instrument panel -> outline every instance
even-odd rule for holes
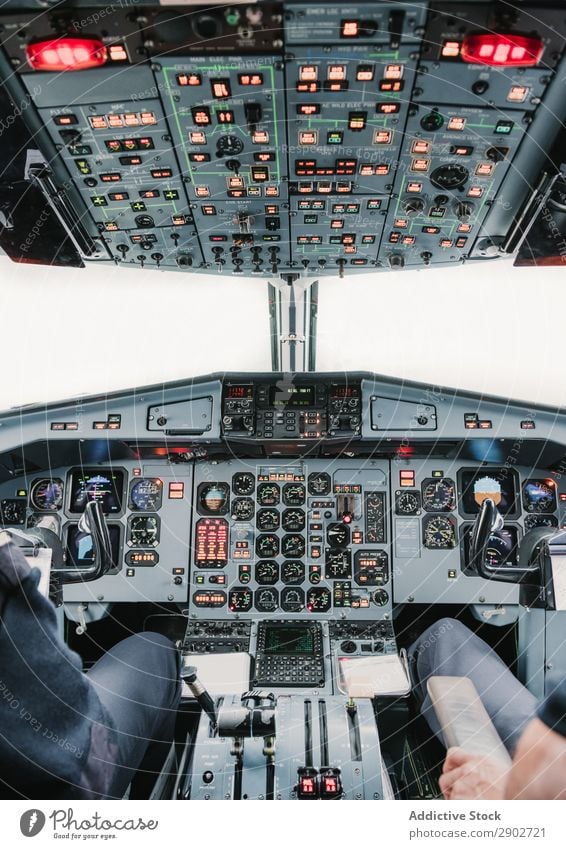
[[[455,263],[492,254],[506,234],[485,226],[505,184],[515,183],[519,172],[543,163],[543,153],[533,134],[545,127],[548,144],[559,128],[560,118],[546,103],[561,81],[556,71],[564,50],[564,21],[558,8],[537,5],[535,15],[526,8],[509,17],[488,3],[461,3],[455,15],[452,2],[370,2],[348,6],[277,3],[215,7],[169,8],[144,6],[143,15],[112,8],[99,32],[63,9],[2,14],[1,46],[18,79],[5,81],[36,104],[40,131],[33,134],[51,164],[55,184],[71,186],[76,210],[69,203],[67,222],[78,216],[94,247],[83,256],[127,266],[270,277],[300,273],[330,275]],[[96,42],[96,61],[82,69],[78,58],[63,68],[48,65],[55,58],[40,46],[55,32],[61,38],[81,38],[87,48]],[[520,210],[518,200],[506,215],[509,228]]]

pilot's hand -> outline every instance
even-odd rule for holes
[[[540,799],[545,800],[566,799],[566,737],[552,730],[539,719],[535,718],[527,726],[518,742],[506,789],[506,799]]]
[[[458,748],[449,748],[443,767],[443,773],[439,781],[439,785],[445,799],[454,800],[487,800],[504,799],[506,785],[509,769],[503,766],[497,761],[486,756],[470,754]]]

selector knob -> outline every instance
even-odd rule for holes
[[[388,263],[391,269],[399,269],[404,267],[405,262],[404,257],[400,254],[391,254],[388,258]]]
[[[467,222],[472,214],[474,210],[474,204],[469,201],[456,201],[453,206],[454,211],[458,219],[463,222]]]
[[[351,640],[344,640],[340,645],[340,650],[345,653],[351,653],[355,652],[357,647],[355,642]]]
[[[411,197],[406,199],[403,203],[403,208],[405,213],[409,216],[415,216],[419,214],[423,211],[424,207],[424,203],[423,199]]]

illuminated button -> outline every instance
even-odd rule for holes
[[[198,86],[202,85],[202,76],[197,73],[184,74],[178,74],[176,78],[177,84],[180,86]]]
[[[77,116],[72,113],[62,115],[54,116],[54,123],[58,126],[67,126],[76,125],[78,122]]]
[[[167,190],[165,191],[164,192],[164,198],[171,201],[176,200],[180,197],[178,191],[174,190]]]
[[[450,118],[447,125],[447,129],[451,131],[463,131],[465,127],[466,123],[466,118],[459,116],[455,116]]]
[[[134,577],[136,573],[134,568],[127,568],[126,571],[126,576],[129,577]]]
[[[493,133],[500,135],[507,135],[511,133],[514,126],[514,122],[509,120],[501,120],[497,122]]]

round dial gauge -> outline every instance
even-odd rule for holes
[[[490,536],[486,549],[486,559],[491,566],[499,566],[508,563],[513,554],[513,550],[516,542],[515,538],[504,530],[496,534]]]
[[[32,487],[30,495],[31,505],[40,511],[54,511],[62,508],[64,488],[63,481],[59,479],[42,479],[35,482]]]
[[[329,610],[331,605],[331,594],[330,590],[324,587],[310,587],[307,593],[306,602],[306,607],[309,612],[325,612]]]
[[[271,534],[262,534],[257,537],[256,544],[256,552],[259,557],[266,558],[271,558],[277,556],[279,553],[279,538]]]
[[[350,550],[336,549],[329,549],[326,553],[325,562],[326,578],[335,579],[350,579],[352,574],[351,561],[351,554]]]
[[[427,519],[424,526],[424,543],[427,548],[436,549],[447,549],[452,548],[456,545],[455,528],[449,518],[442,516],[432,516]]]
[[[132,509],[143,511],[153,511],[157,510],[161,507],[162,493],[162,484],[161,480],[154,478],[149,478],[140,480],[134,483],[131,490],[130,499]]]
[[[420,511],[420,493],[417,491],[398,491],[396,494],[395,506],[397,515],[417,515]]]
[[[134,516],[130,518],[128,537],[128,544],[132,546],[145,546],[143,547],[157,546],[159,542],[159,520],[157,516]]]
[[[288,506],[300,506],[305,503],[306,492],[304,484],[288,483],[284,485],[282,494],[283,498],[283,503]]]
[[[272,612],[278,609],[279,603],[279,595],[277,590],[272,588],[264,588],[256,590],[255,595],[255,607],[258,611],[265,612]]]
[[[228,603],[228,607],[230,611],[238,611],[245,612],[250,610],[252,606],[252,591],[246,588],[243,587],[239,588],[235,588],[229,592]]]
[[[264,531],[277,530],[279,527],[279,514],[277,510],[267,509],[262,509],[257,512],[256,523],[258,528]]]
[[[220,483],[207,483],[199,485],[198,496],[200,511],[206,515],[211,514],[223,515],[228,511],[230,490],[227,483],[222,482]]]
[[[526,482],[523,488],[523,496],[525,508],[529,513],[546,513],[553,512],[556,508],[556,499],[555,488],[552,483],[542,480],[532,480]]]
[[[237,521],[248,521],[253,518],[255,510],[255,505],[253,499],[245,497],[233,499],[231,507],[231,518]]]
[[[257,562],[255,569],[255,579],[258,584],[267,585],[273,585],[277,583],[279,576],[279,568],[277,562],[270,560],[265,560]]]
[[[281,546],[282,554],[286,558],[301,558],[305,552],[305,541],[303,536],[296,534],[288,534],[283,537]]]
[[[304,529],[306,521],[305,513],[303,510],[290,508],[284,511],[282,515],[282,526],[285,531],[301,531]]]
[[[282,590],[281,595],[281,607],[284,612],[299,612],[303,610],[305,605],[305,595],[303,590],[299,588],[287,587]]]
[[[221,135],[217,142],[217,156],[225,156],[240,154],[244,148],[244,144],[236,135]]]
[[[241,496],[249,495],[254,491],[255,485],[255,476],[251,473],[245,472],[241,472],[234,475],[232,479],[232,489],[235,494]]]
[[[280,496],[280,490],[278,485],[274,483],[270,483],[266,482],[259,485],[257,491],[257,500],[260,505],[265,506],[274,506],[279,504]]]
[[[22,524],[25,522],[26,514],[26,501],[22,499],[5,499],[0,502],[0,523],[6,525],[13,525]]]
[[[558,527],[558,521],[555,516],[529,515],[524,518],[525,531],[527,531],[537,527]]]
[[[320,496],[329,494],[331,490],[331,479],[329,474],[324,472],[313,473],[308,476],[308,490],[311,495],[316,495]]]
[[[385,606],[389,600],[389,596],[385,589],[377,589],[372,595],[372,599],[374,603],[378,606]]]
[[[286,584],[301,584],[305,577],[305,566],[301,561],[289,560],[282,564],[281,571],[281,580]]]
[[[344,547],[349,544],[350,538],[350,532],[348,527],[342,523],[333,523],[328,526],[327,533],[327,538],[328,544],[332,547],[337,547],[339,548]]]
[[[423,505],[426,510],[433,512],[448,512],[455,509],[455,486],[453,481],[449,478],[428,479],[423,484]]]

